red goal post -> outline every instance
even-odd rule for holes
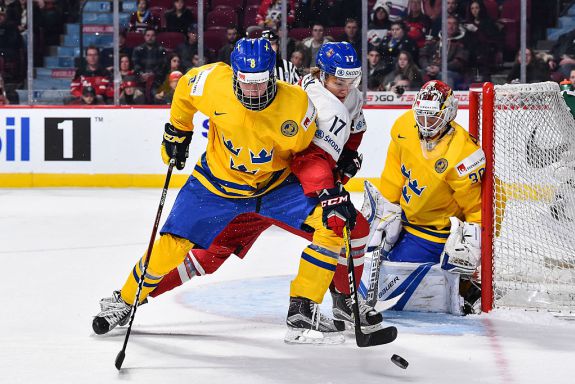
[[[471,89],[469,97],[469,132],[479,138],[486,157],[486,165],[482,186],[482,263],[481,267],[482,309],[487,312],[494,308],[518,308],[575,314],[575,121],[566,104],[556,83],[496,85],[485,83],[482,89]]]

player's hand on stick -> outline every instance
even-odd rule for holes
[[[344,148],[341,155],[338,160],[336,169],[338,173],[343,184],[346,184],[351,178],[355,176],[360,169],[362,164],[363,156],[356,151]]]
[[[186,160],[189,154],[188,150],[192,137],[193,132],[189,131],[189,132],[178,130],[169,123],[166,123],[161,148],[161,152],[162,158],[165,164],[168,165],[171,158],[175,158],[176,162],[175,165],[178,170],[182,170],[185,166]]]
[[[334,188],[328,189],[324,189],[317,194],[323,210],[322,217],[322,222],[325,227],[334,231],[338,236],[343,237],[343,230],[347,222],[350,229],[353,229],[355,225],[357,214],[356,210],[351,200],[349,193],[345,190],[342,184],[338,182]]]
[[[447,240],[444,250],[440,258],[441,269],[442,268],[450,272],[457,273],[464,275],[472,275],[476,270],[480,263],[481,255],[481,229],[480,225],[461,221],[455,217],[450,217],[451,223],[450,235]]]

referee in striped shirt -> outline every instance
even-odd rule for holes
[[[289,61],[282,58],[279,49],[279,37],[274,31],[270,30],[264,30],[262,33],[262,37],[267,39],[270,41],[272,48],[276,53],[276,65],[275,70],[276,78],[291,84],[297,84],[301,78],[297,71],[295,66]]]

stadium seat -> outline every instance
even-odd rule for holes
[[[157,42],[166,49],[175,50],[178,45],[184,43],[185,39],[185,35],[179,32],[162,32],[157,35]]]
[[[484,3],[485,8],[488,15],[491,19],[495,21],[499,18],[499,8],[496,0],[485,0]]]
[[[337,41],[343,36],[345,32],[345,28],[343,27],[327,27],[324,34],[326,36],[330,36],[336,41]]]
[[[149,8],[151,14],[159,20],[160,20],[160,30],[165,30],[166,28],[166,24],[165,15],[166,9],[161,7],[155,6]]]
[[[226,31],[226,27],[219,27],[221,28],[206,30],[204,33],[204,42],[206,50],[212,50],[216,52],[227,42]]]
[[[175,0],[149,0],[148,6],[150,7],[148,8],[156,7],[166,9],[164,10],[171,9],[173,6],[173,1]]]
[[[259,7],[261,3],[261,0],[246,0],[245,5],[246,8],[250,6],[255,6]]]
[[[311,28],[294,28],[289,31],[288,32],[288,36],[292,38],[300,41],[306,38],[311,36]]]
[[[211,3],[212,9],[216,9],[219,6],[225,6],[233,8],[237,11],[241,11],[244,7],[243,6],[243,1],[233,0],[211,0]]]
[[[244,30],[245,29],[249,28],[248,27],[256,25],[256,18],[259,6],[255,5],[252,5],[247,7],[246,8],[244,12],[243,23]]]
[[[127,47],[132,48],[136,46],[140,45],[144,43],[144,36],[142,33],[136,32],[127,32],[126,37],[125,43]]]
[[[220,6],[207,13],[206,21],[206,27],[217,26],[221,26],[226,27],[231,25],[238,26],[238,16],[236,12],[233,8],[225,6]]]

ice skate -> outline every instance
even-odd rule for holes
[[[354,324],[354,320],[351,296],[341,293],[335,291],[331,291],[333,306],[333,311],[334,319],[342,321],[351,329]],[[381,324],[383,320],[383,316],[372,307],[369,306],[363,298],[358,296],[360,317],[360,323],[364,332],[372,332],[381,328]]]
[[[345,340],[342,332],[345,328],[343,323],[329,318],[321,314],[318,304],[306,298],[298,297],[291,297],[290,304],[286,321],[288,328],[284,341],[290,344],[342,344]]]
[[[130,313],[132,307],[126,303],[124,301],[121,297],[120,291],[114,291],[113,296],[101,299],[100,302],[101,311],[94,317],[92,325],[94,332],[99,335],[107,333],[118,325],[124,325],[128,322]]]

